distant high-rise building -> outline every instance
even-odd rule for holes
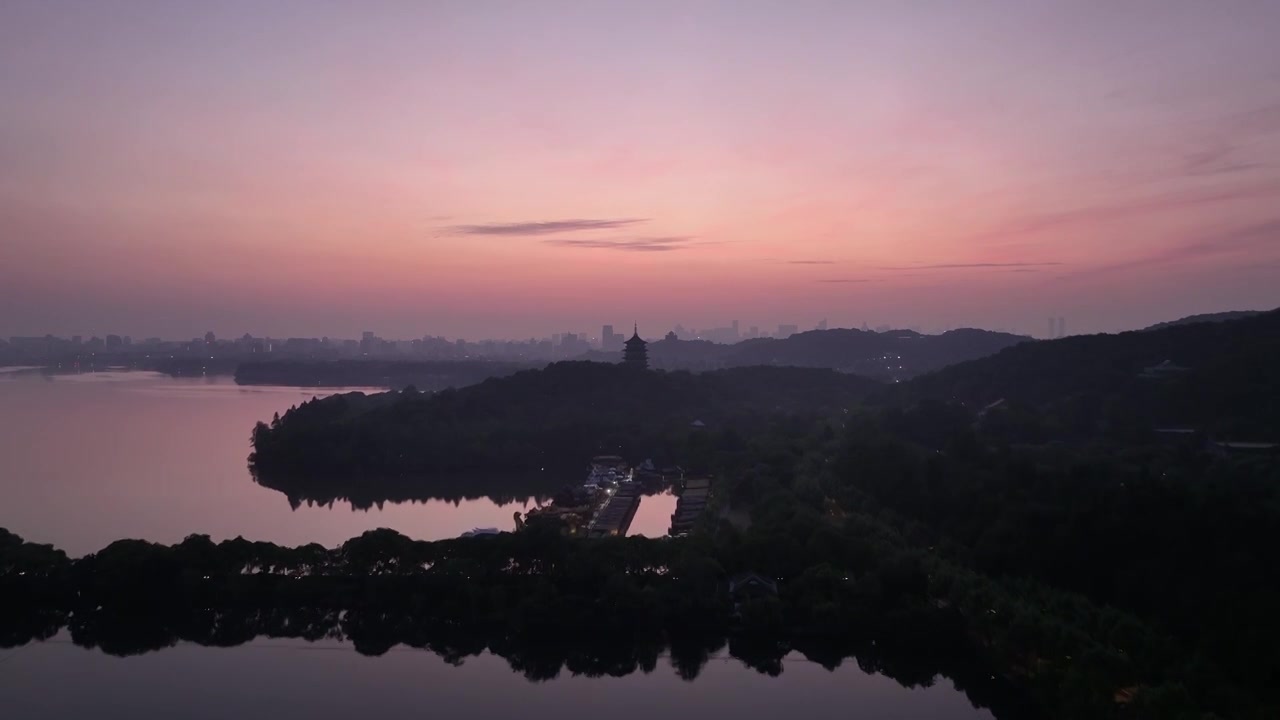
[[[760,333],[758,326],[750,326],[748,332],[748,338],[758,338]]]
[[[780,339],[784,339],[798,333],[798,326],[794,324],[780,324],[778,327],[778,332],[777,337]]]
[[[816,330],[828,330],[828,321],[824,318],[818,322]]]
[[[623,364],[627,366],[642,370],[648,368],[647,351],[647,342],[638,336],[638,325],[633,330],[633,336],[625,342],[623,358]]]
[[[732,320],[732,335],[734,340],[736,340],[740,337],[739,328],[739,320]]]
[[[622,340],[622,336],[615,333],[612,325],[604,325],[602,329],[601,338],[601,350],[608,352],[613,352],[620,348]]]
[[[584,337],[575,332],[566,332],[561,335],[559,346],[561,355],[565,357],[570,357],[586,351],[590,348]]]
[[[1056,318],[1050,317],[1048,320],[1048,333],[1047,337],[1050,339],[1056,338]]]
[[[1065,325],[1065,317],[1057,317],[1057,337],[1062,338],[1066,336]]]

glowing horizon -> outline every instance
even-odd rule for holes
[[[1063,3],[1056,8],[1009,0],[972,3],[709,2],[599,3],[378,3],[8,2],[0,13],[0,334],[269,335],[515,337],[638,322],[649,336],[685,326],[801,324],[1002,327],[1040,335],[1048,316],[1066,316],[1071,332],[1117,331],[1196,313],[1280,306],[1280,78],[1270,30],[1280,25],[1280,4],[1260,2]]]

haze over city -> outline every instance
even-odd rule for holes
[[[1274,45],[1280,5],[1273,2],[1026,3],[1006,0],[976,3],[770,2],[526,3],[3,3],[0,26],[0,335],[114,333],[185,338],[204,334],[356,337],[367,329],[387,337],[526,337],[635,322],[655,336],[675,326],[814,324],[1005,328],[1041,336],[1047,317],[1067,316],[1072,332],[1120,331],[1199,312],[1276,306],[1280,258],[1280,71]]]

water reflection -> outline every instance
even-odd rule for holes
[[[282,638],[261,638],[230,650],[183,644],[162,652],[122,660],[76,648],[64,633],[50,643],[31,646],[5,663],[0,691],[7,717],[64,720],[84,718],[186,718],[194,720],[303,718],[325,720],[375,715],[380,718],[518,718],[603,717],[615,720],[698,717],[749,720],[783,717],[800,711],[807,720],[856,717],[868,719],[976,720],[993,717],[989,711],[976,709],[945,680],[930,688],[907,689],[885,676],[865,673],[849,662],[832,673],[794,653],[783,661],[785,670],[779,678],[763,678],[721,652],[709,658],[696,683],[686,683],[675,674],[670,657],[659,654],[651,671],[618,678],[563,675],[553,682],[531,683],[511,671],[509,660],[486,651],[454,664],[435,654],[402,647],[375,660],[351,652],[349,644],[327,639],[312,643]],[[62,691],[73,682],[75,692]]]
[[[406,656],[397,650],[418,650],[438,656],[450,667],[475,666],[479,674],[459,673],[473,681],[513,687],[504,677],[513,674],[533,683],[560,682],[577,678],[623,678],[634,675],[648,676],[667,666],[662,684],[672,690],[694,680],[720,684],[730,675],[737,692],[767,687],[773,703],[794,684],[765,685],[750,678],[801,676],[803,685],[825,674],[840,682],[827,685],[822,697],[790,696],[790,703],[804,703],[807,717],[835,714],[856,699],[864,717],[1017,718],[1030,716],[1026,707],[973,657],[945,643],[924,649],[890,631],[853,647],[827,646],[817,638],[799,646],[687,629],[674,635],[594,633],[588,629],[552,640],[486,632],[484,628],[441,619],[357,609],[339,611],[314,608],[277,608],[125,615],[90,611],[64,617],[28,617],[23,624],[32,635],[24,638],[12,616],[0,623],[7,648],[35,639],[99,650],[102,655],[117,657],[147,656],[157,651],[188,661],[202,662],[214,648],[354,649],[357,654],[381,657],[378,664],[365,665],[342,685],[350,691],[350,683],[384,678]],[[880,707],[865,707],[862,693],[874,686]],[[715,699],[724,688],[701,687],[696,697]],[[249,652],[240,652],[241,663],[272,663]],[[272,664],[261,671],[286,676],[290,672]],[[155,663],[131,665],[131,678]],[[893,687],[872,676],[892,679],[900,692],[887,692]],[[978,712],[974,707],[990,708],[994,713]],[[653,682],[639,677],[634,684]]]
[[[332,546],[372,528],[387,527],[419,540],[453,537],[476,527],[510,528],[514,511],[528,511],[541,490],[499,491],[477,488],[422,502],[378,503],[389,498],[356,498],[350,505],[337,497],[287,499],[252,482],[247,466],[248,434],[254,423],[327,391],[269,386],[240,387],[227,377],[175,378],[148,372],[113,371],[75,375],[17,372],[0,374],[0,498],[0,525],[37,542],[52,543],[74,555],[89,553],[125,536],[172,544],[195,532],[218,539],[243,537],[292,545],[314,542]]]
[[[458,506],[465,502],[487,500],[501,507],[516,505],[524,508],[549,501],[557,490],[574,483],[563,475],[537,474],[461,475],[420,478],[381,479],[375,483],[349,478],[287,478],[251,472],[253,481],[263,487],[282,493],[295,511],[303,505],[333,507],[335,503],[349,504],[353,509],[366,510],[373,508],[384,510],[387,504],[444,502]]]
[[[653,538],[666,536],[671,525],[671,517],[676,507],[677,497],[669,488],[661,492],[643,496],[627,534]]]

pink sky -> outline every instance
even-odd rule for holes
[[[353,335],[366,328],[387,336],[522,337],[639,321],[651,336],[674,326],[798,324],[1003,327],[1041,334],[1048,316],[1066,316],[1074,332],[1126,329],[1192,313],[1280,306],[1280,57],[1274,46],[1280,3],[1270,2],[606,2],[10,2],[0,6],[0,336],[43,333]]]

